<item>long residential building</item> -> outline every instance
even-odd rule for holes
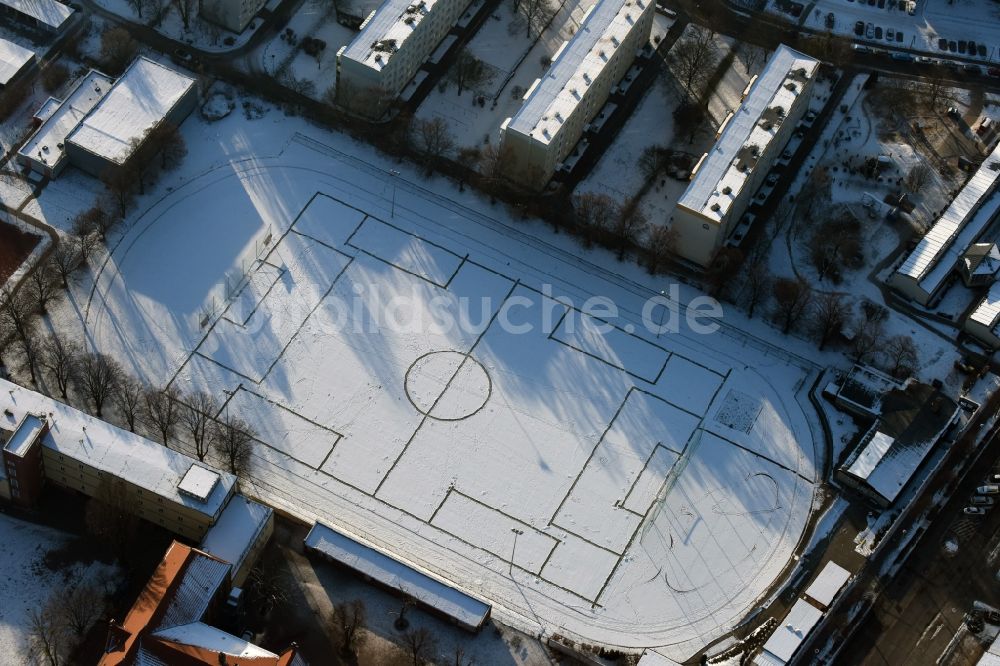
[[[29,505],[35,500],[42,483],[51,483],[90,497],[109,497],[130,507],[136,515],[192,540],[200,540],[219,519],[235,488],[236,480],[233,475],[213,469],[183,454],[133,433],[126,431],[45,396],[4,380],[0,380],[0,432],[8,432],[3,450],[4,473],[0,475],[0,494],[18,504]]]
[[[341,105],[360,115],[376,118],[398,97],[426,59],[435,49],[470,4],[470,0],[387,0],[362,22],[360,33],[337,53],[337,97]]]
[[[993,350],[1000,349],[1000,280],[993,283],[988,291],[964,321],[964,330],[990,349]]]
[[[678,232],[677,251],[684,259],[708,267],[719,249],[742,218],[750,202],[807,109],[811,90],[819,67],[818,61],[782,44],[771,56],[763,72],[752,81],[745,92],[741,105],[724,120],[711,150],[702,157],[693,170],[690,183],[678,201],[671,220],[672,227]]]
[[[932,305],[943,292],[942,288],[964,254],[996,217],[1000,208],[1000,196],[996,196],[1000,177],[1000,145],[998,145],[956,196],[945,211],[889,279],[889,285],[908,298],[925,306]]]
[[[501,125],[501,149],[505,154],[504,169],[507,177],[531,189],[542,189],[580,139],[587,125],[602,108],[614,87],[623,77],[638,53],[649,41],[655,10],[654,0],[598,0],[588,11],[575,35],[560,47],[544,77],[536,80],[526,93],[521,108]]]

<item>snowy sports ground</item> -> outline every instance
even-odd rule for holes
[[[640,325],[650,286],[584,259],[564,237],[527,233],[496,209],[438,179],[418,185],[408,169],[393,173],[367,148],[283,117],[264,127],[233,117],[218,124],[187,123],[190,166],[210,152],[214,162],[144,207],[98,270],[92,288],[75,290],[52,318],[64,334],[80,335],[153,385],[209,391],[259,432],[246,491],[301,517],[334,525],[493,602],[495,616],[518,627],[623,648],[657,647],[681,659],[727,631],[766,597],[792,556],[810,517],[822,435],[806,396],[816,376],[813,365],[724,324],[717,334],[650,333]],[[609,298],[619,315],[603,321],[585,305],[594,295]],[[461,314],[465,325],[448,326]]]

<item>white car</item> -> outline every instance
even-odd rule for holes
[[[976,495],[971,498],[971,504],[977,506],[982,506],[987,507],[992,506],[995,504],[993,497],[981,496]]]
[[[995,495],[1000,494],[1000,485],[994,484],[988,484],[980,486],[976,489],[976,493],[983,496],[990,495]]]
[[[974,506],[964,507],[963,512],[964,514],[969,515],[983,516],[987,513],[985,508]]]

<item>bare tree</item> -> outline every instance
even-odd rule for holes
[[[908,172],[904,180],[904,184],[907,190],[912,193],[916,193],[922,190],[930,182],[931,176],[931,170],[925,163],[918,163]]]
[[[703,88],[713,74],[718,56],[717,47],[713,33],[709,30],[698,25],[691,25],[687,35],[675,43],[668,56],[671,64],[671,70],[692,96],[699,99],[703,92]]]
[[[707,127],[706,121],[707,115],[705,107],[700,104],[690,101],[685,101],[676,107],[672,114],[677,134],[687,136],[689,145],[693,143],[698,134]]]
[[[366,625],[366,611],[364,603],[359,599],[343,602],[335,604],[328,622],[332,639],[344,656],[354,656],[361,644],[364,634],[362,633]]]
[[[112,396],[122,375],[122,371],[118,363],[109,356],[98,353],[89,353],[82,355],[79,365],[79,381],[80,387],[90,400],[95,409],[95,414],[99,419],[103,416],[102,412],[105,405]]]
[[[187,32],[190,28],[190,21],[193,15],[197,14],[198,4],[198,0],[170,0],[172,5],[176,8],[182,20],[184,31]]]
[[[182,162],[188,151],[184,138],[176,124],[165,121],[152,130],[147,140],[150,154],[159,154],[159,166],[165,170],[170,170],[175,168]]]
[[[429,660],[436,647],[437,641],[425,627],[408,631],[403,636],[403,641],[409,652],[412,662],[412,666],[421,666]],[[523,3],[531,0],[521,0]]]
[[[650,274],[656,274],[668,267],[676,260],[679,235],[675,228],[659,225],[652,225],[649,235],[648,259],[647,268]]]
[[[145,391],[143,416],[149,427],[157,431],[160,435],[162,444],[167,446],[180,417],[179,400],[179,392],[171,386],[161,390],[150,388]]]
[[[48,261],[52,273],[58,277],[63,288],[68,288],[69,277],[80,263],[81,259],[77,246],[72,238],[61,238]]]
[[[37,266],[29,273],[26,284],[30,286],[29,294],[34,300],[38,310],[43,313],[47,312],[47,306],[51,299],[58,291],[59,287],[56,276],[49,263],[45,262]]]
[[[88,261],[94,250],[98,241],[98,230],[95,228],[94,223],[89,214],[89,210],[74,217],[71,229],[71,233],[77,246],[81,263],[84,264]]]
[[[517,0],[515,6],[516,20],[511,23],[510,28],[513,32],[523,27],[527,38],[531,39],[533,31],[538,35],[554,15],[556,8],[547,0]]]
[[[824,293],[817,298],[813,310],[813,327],[819,343],[819,350],[824,349],[833,336],[838,335],[848,323],[850,307],[842,295],[834,293]]]
[[[617,219],[621,217],[621,210],[617,202],[606,194],[593,192],[586,192],[573,196],[572,200],[575,224],[583,232],[585,240],[589,243],[594,232],[608,232]]]
[[[142,382],[129,375],[124,375],[118,383],[113,397],[116,406],[124,418],[128,427],[131,432],[136,432],[137,425],[142,415],[145,404],[146,388]]]
[[[752,319],[758,306],[765,301],[772,288],[772,277],[764,260],[751,256],[747,263],[743,288],[743,301],[747,309],[747,316]]]
[[[100,56],[103,63],[108,72],[115,75],[120,74],[135,57],[138,50],[138,44],[124,27],[114,27],[101,32],[101,41]]]
[[[778,278],[773,285],[773,292],[775,307],[775,315],[782,327],[782,333],[788,333],[796,322],[803,318],[812,303],[812,287],[802,278],[793,279],[785,278]]]
[[[218,412],[220,407],[217,400],[211,395],[204,391],[200,391],[190,396],[187,403],[180,411],[180,421],[185,430],[190,436],[195,448],[195,452],[199,460],[203,462],[211,448],[212,440],[216,430],[211,426],[214,417]]]
[[[227,416],[221,421],[216,423],[216,432],[213,438],[213,443],[217,452],[226,461],[229,471],[238,477],[242,476],[248,471],[253,442],[256,438],[256,434],[248,424],[237,417],[231,417]]]
[[[82,355],[82,351],[77,343],[70,341],[63,342],[53,336],[45,341],[42,347],[41,364],[52,376],[63,400],[68,401],[68,392],[78,373],[78,361]]]
[[[808,243],[810,262],[817,271],[818,277],[822,280],[830,276],[834,283],[839,283],[843,267],[858,268],[863,264],[863,254],[860,223],[852,214],[846,213],[830,219],[826,219],[814,226],[812,235]]]
[[[66,632],[60,617],[59,600],[53,595],[42,607],[30,609],[28,613],[28,631],[29,657],[35,663],[47,666],[61,666],[65,661],[67,637]]]
[[[887,339],[881,347],[881,352],[886,362],[886,369],[895,377],[902,378],[911,374],[917,369],[919,355],[917,346],[910,336],[902,335],[896,335]]]
[[[112,167],[101,174],[101,180],[115,204],[119,219],[124,219],[127,213],[133,198],[143,182],[144,170],[131,168],[118,168]]]
[[[15,290],[9,285],[5,285],[0,291],[0,344],[9,336],[13,336],[25,357],[31,377],[32,383],[36,381],[35,361],[37,348],[33,336],[31,318],[35,311],[35,299],[28,289],[23,288]]]
[[[429,174],[438,162],[449,155],[454,148],[454,141],[450,135],[450,129],[446,121],[441,116],[428,119],[418,119],[414,121],[412,130],[414,147],[422,156],[427,174]]]
[[[883,320],[862,315],[857,322],[852,332],[851,347],[851,359],[857,363],[867,363],[871,361],[885,335]]]
[[[746,74],[749,75],[751,70],[756,63],[760,62],[764,62],[767,52],[764,47],[745,41],[741,41],[737,43],[738,52],[744,65]]]
[[[468,48],[464,47],[458,54],[455,61],[448,72],[448,79],[456,85],[459,97],[468,88],[476,88],[489,80],[490,73],[485,63],[474,55]]]
[[[459,178],[459,183],[460,191],[464,191],[464,187],[468,177],[468,174],[475,171],[477,167],[483,159],[483,155],[477,147],[468,146],[460,148],[457,152],[456,156],[456,160],[463,168]]]
[[[648,219],[639,206],[637,202],[632,202],[629,206],[625,207],[617,219],[612,222],[612,232],[618,244],[618,260],[623,261],[629,247],[638,243],[649,227]]]
[[[77,640],[81,640],[95,621],[100,617],[104,610],[104,596],[101,590],[94,584],[87,582],[81,582],[73,587],[68,594],[62,594],[61,613],[61,619],[65,627]]]

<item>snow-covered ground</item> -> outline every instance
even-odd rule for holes
[[[524,92],[547,71],[542,59],[551,59],[563,42],[571,38],[581,23],[588,6],[572,0],[550,0],[552,7],[559,7],[550,25],[539,35],[532,32],[530,37],[516,20],[509,3],[504,2],[484,24],[468,44],[469,51],[486,64],[492,75],[489,81],[480,86],[478,91],[466,91],[458,96],[455,84],[435,88],[422,103],[416,117],[424,119],[440,117],[448,123],[449,131],[458,147],[482,147],[487,141],[498,142],[500,126],[505,119],[513,116],[521,105]],[[485,108],[473,103],[477,95],[485,96]]]
[[[70,537],[54,529],[22,521],[0,513],[0,567],[3,571],[0,582],[0,662],[7,664],[31,664],[29,657],[29,613],[40,609],[55,591],[67,592],[75,586],[88,581],[103,586],[114,580],[115,568],[98,563],[85,566],[77,564],[61,571],[53,571],[44,564],[46,554],[65,545]]]
[[[743,321],[737,312],[715,333],[700,336],[683,324],[679,332],[656,335],[644,327],[643,307],[665,284],[600,252],[583,255],[572,240],[506,217],[477,195],[376,156],[370,149],[275,112],[253,122],[236,113],[211,125],[193,116],[182,126],[190,151],[185,165],[141,199],[138,213],[112,237],[112,252],[49,311],[56,330],[88,342],[152,384],[210,391],[261,433],[247,490],[306,519],[322,518],[491,600],[499,618],[529,631],[558,632],[587,642],[636,648],[658,646],[682,659],[734,626],[763,596],[792,556],[808,520],[817,472],[816,419],[806,398],[816,367],[731,325]],[[597,296],[606,297],[619,314],[587,315]],[[38,214],[62,215],[45,190]],[[655,324],[668,312],[661,307],[648,311],[645,324]],[[688,303],[698,294],[684,287],[678,301]],[[466,325],[449,326],[465,309]]]
[[[148,25],[167,38],[182,42],[204,51],[223,52],[235,49],[247,43],[262,23],[260,19],[254,19],[243,32],[237,35],[202,18],[199,14],[200,2],[193,2],[193,10],[186,27],[176,4],[167,0],[156,0],[150,2],[140,18],[134,5],[126,0],[95,0],[96,4],[113,13],[135,23]],[[161,14],[158,21],[155,17],[157,13]]]
[[[842,0],[817,0],[807,6],[813,10],[805,17],[804,26],[822,31],[829,30],[827,15],[833,13],[833,24],[832,32],[850,37],[860,43],[891,50],[895,48],[923,51],[936,57],[954,56],[977,59],[983,62],[996,63],[1000,58],[1000,7],[991,0],[916,0],[914,16],[899,8],[905,3],[884,3],[883,7],[860,0],[855,2]],[[940,49],[938,43],[940,37],[950,41],[970,40],[985,46],[985,55],[973,54]],[[883,29],[882,39],[855,34],[855,25],[858,20]],[[775,0],[768,4],[768,10],[785,18],[790,17],[777,9]],[[894,30],[892,40],[888,39],[888,29]],[[902,39],[895,37],[901,31]]]

